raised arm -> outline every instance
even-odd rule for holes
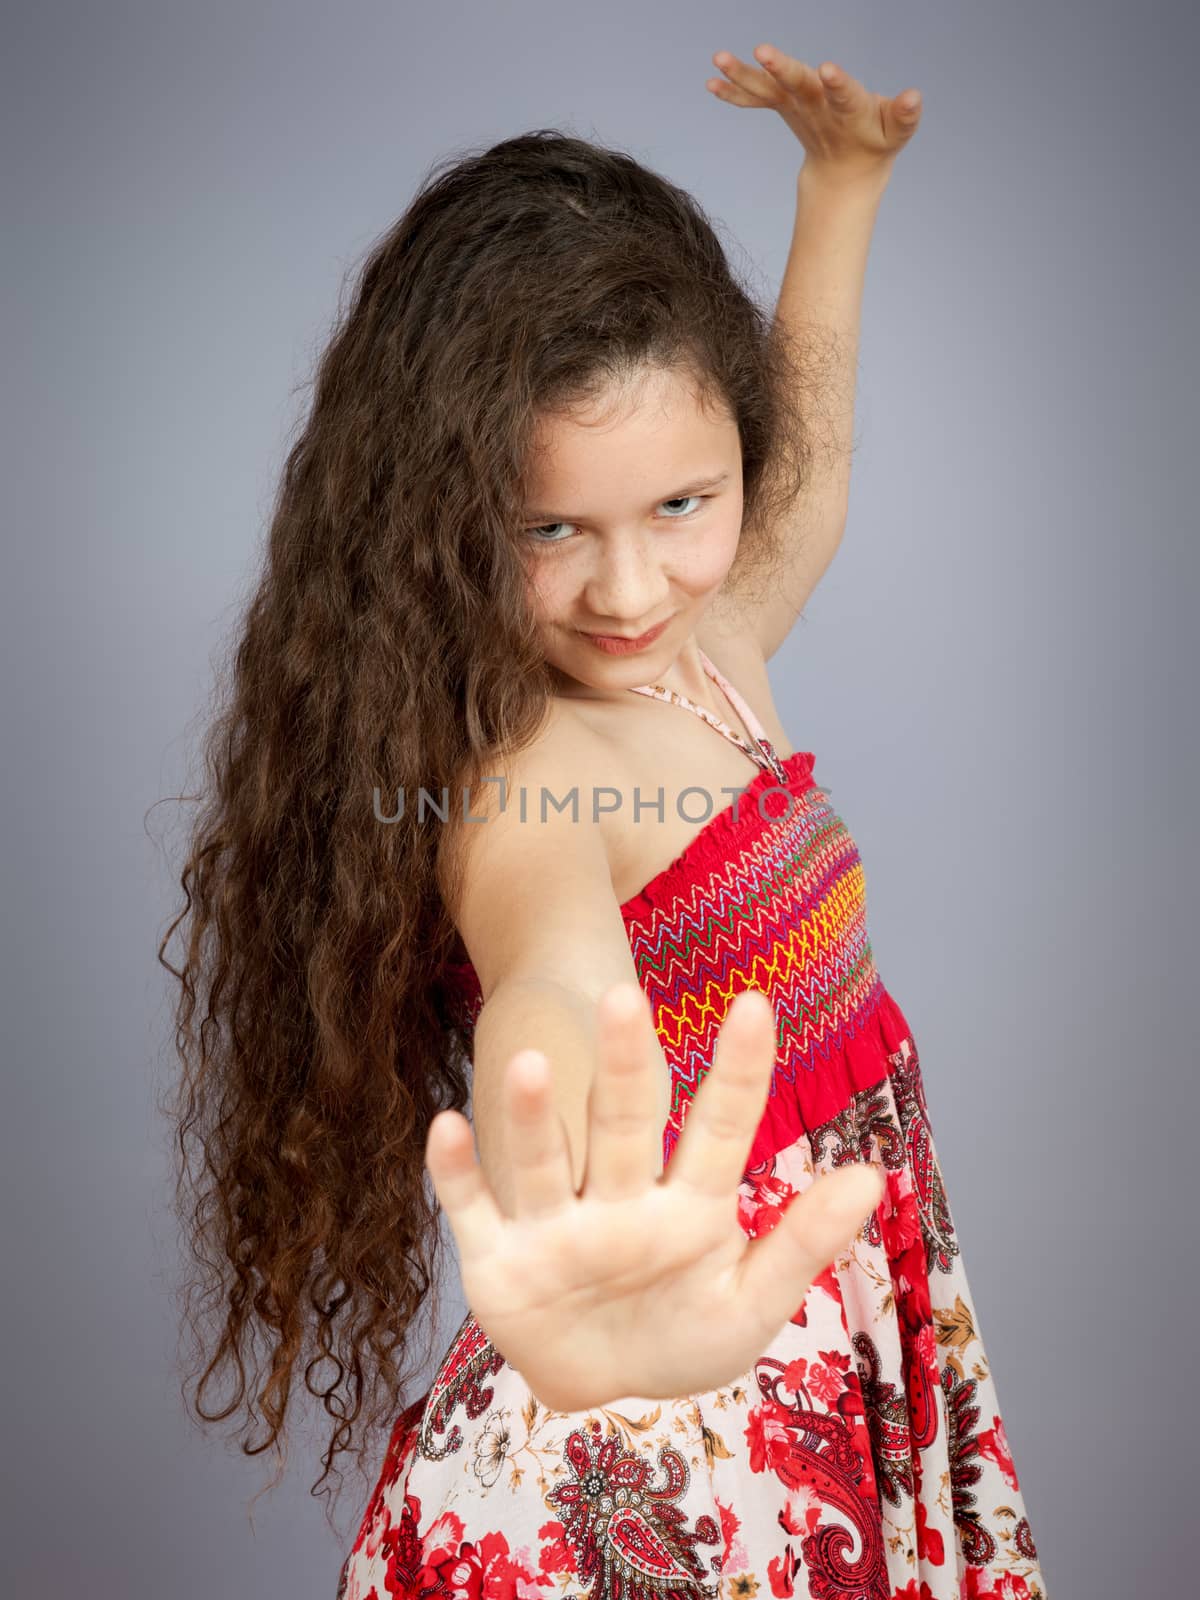
[[[776,110],[806,151],[796,182],[796,209],[790,248],[776,308],[776,319],[817,351],[823,390],[814,414],[815,463],[810,485],[788,521],[789,565],[777,590],[756,603],[744,601],[738,623],[753,633],[768,659],[786,636],[840,544],[848,508],[859,333],[867,259],[878,208],[896,156],[916,131],[920,116],[920,95],[911,89],[889,101],[871,92],[832,62],[822,63],[819,70],[764,44],[755,51],[760,66],[741,62],[725,51],[712,58],[729,80],[709,79],[709,88],[728,104]]]

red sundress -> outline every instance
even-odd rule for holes
[[[1046,1592],[936,1155],[915,1041],[875,967],[866,921],[862,863],[852,838],[813,774],[812,752],[778,759],[745,701],[704,655],[701,660],[756,740],[755,749],[713,714],[655,684],[636,691],[679,701],[740,745],[762,769],[737,798],[707,821],[681,854],[620,909],[673,1081],[663,1154],[669,1161],[734,993],[757,987],[774,1003],[779,1045],[771,1091],[739,1190],[739,1219],[749,1238],[771,1230],[787,1200],[832,1167],[863,1159],[883,1166],[887,1193],[848,1251],[815,1279],[793,1317],[745,1373],[725,1387],[666,1402],[631,1396],[579,1414],[547,1411],[467,1313],[427,1392],[397,1417],[379,1477],[340,1575],[336,1600],[455,1595],[463,1600],[672,1600],[677,1597],[818,1597],[822,1600],[1044,1600]],[[446,991],[468,1036],[483,1000],[467,962],[446,972]]]

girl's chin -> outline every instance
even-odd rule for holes
[[[582,648],[570,661],[549,659],[557,692],[572,696],[593,693],[607,698],[612,694],[614,677],[618,674],[627,675],[632,673],[631,682],[639,684],[650,681],[655,670],[650,664],[653,648],[623,656],[608,654],[581,641]]]

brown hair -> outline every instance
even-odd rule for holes
[[[241,1414],[242,1452],[282,1451],[294,1375],[334,1421],[315,1496],[361,1424],[360,1467],[373,1427],[393,1421],[418,1366],[410,1325],[422,1309],[434,1335],[440,1212],[423,1161],[428,1124],[441,1108],[466,1109],[470,1061],[437,987],[456,935],[440,888],[457,883],[449,828],[418,820],[415,802],[390,826],[388,797],[471,793],[496,753],[521,749],[542,727],[551,685],[528,606],[519,542],[522,470],[536,422],[652,365],[684,372],[737,420],[743,457],[744,524],[728,587],[745,594],[772,580],[786,518],[813,467],[815,363],[735,279],[713,226],[692,197],[624,153],[553,130],[532,131],[432,168],[406,212],[373,247],[317,368],[310,409],[281,474],[264,557],[203,745],[205,776],[180,878],[184,900],[157,953],[178,984],[173,1045],[183,1066],[167,1106],[177,1158],[175,1204],[191,1252],[182,1313],[193,1334],[194,1414],[205,1423]],[[210,1382],[228,1367],[233,1393],[217,1410],[205,1405]],[[181,924],[181,967],[163,954]]]

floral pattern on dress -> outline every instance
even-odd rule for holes
[[[856,1093],[844,1111],[749,1170],[739,1186],[739,1222],[750,1239],[772,1231],[787,1204],[822,1173],[856,1160],[876,1162],[887,1180],[884,1196],[849,1248],[813,1281],[794,1315],[748,1371],[722,1389],[666,1401],[630,1396],[579,1414],[544,1408],[467,1313],[428,1392],[397,1418],[379,1479],[340,1575],[336,1600],[512,1597],[516,1600],[766,1600],[778,1597],[819,1600],[1045,1600],[1046,1593],[933,1142],[915,1044],[910,1035],[887,1057],[885,1077]]]

